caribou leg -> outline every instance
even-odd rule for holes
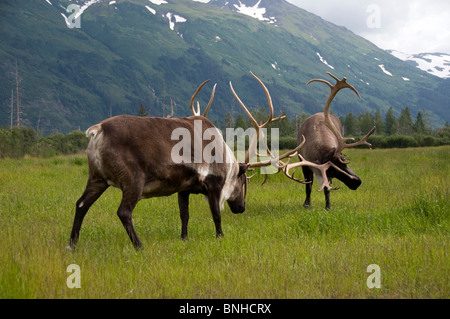
[[[326,210],[330,210],[330,191],[329,189],[325,187],[324,189],[325,199],[325,208]]]
[[[142,244],[137,235],[134,228],[132,221],[132,213],[139,200],[141,196],[143,187],[140,187],[136,184],[135,187],[128,188],[126,189],[122,189],[123,196],[122,201],[117,212],[117,214],[123,225],[127,233],[135,248],[138,249],[142,246]],[[130,184],[125,185],[132,185],[132,183],[128,183]]]
[[[205,192],[200,193],[206,194],[212,215],[216,230],[216,238],[223,237],[223,234],[221,224],[220,196],[223,185],[223,181],[212,175],[208,175],[204,180]]]
[[[180,213],[181,223],[181,239],[183,240],[187,239],[187,229],[189,218],[189,195],[191,195],[187,192],[179,192],[178,195],[178,201]]]
[[[109,186],[109,185],[102,180],[95,181],[89,178],[87,185],[83,194],[76,203],[76,211],[70,238],[68,249],[74,250],[79,238],[79,234],[82,222],[85,216],[89,209],[92,205],[103,193]]]
[[[312,186],[313,184],[314,175],[312,170],[306,166],[302,166],[303,173],[306,181],[310,183],[305,184],[306,196],[306,198],[303,205],[304,208],[308,208],[310,207],[311,199]]]
[[[208,199],[211,211],[215,225],[216,231],[216,238],[223,237],[223,234],[221,224],[221,214],[219,204],[219,200],[218,196],[210,194],[209,193],[208,198]]]

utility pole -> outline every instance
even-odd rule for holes
[[[171,112],[171,114],[167,115],[166,118],[171,118],[174,114],[174,103],[172,98],[170,98]]]
[[[14,89],[11,89],[11,97],[10,114],[10,128],[11,130],[13,126],[13,122],[14,106]]]
[[[163,113],[162,116],[165,117],[165,107],[166,91],[166,82],[164,77],[163,82],[163,86],[162,103],[162,109]]]
[[[17,58],[16,60],[16,126],[20,126],[21,125],[20,116],[20,109],[19,92],[19,84],[20,82],[18,72]]]
[[[41,110],[39,113],[37,124],[36,132],[39,134],[40,132],[39,133],[39,128],[41,116]]]

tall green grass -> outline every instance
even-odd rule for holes
[[[133,217],[136,230],[144,245],[143,250],[135,251],[116,213],[121,197],[120,190],[111,188],[95,203],[85,218],[78,247],[74,253],[66,250],[74,215],[75,203],[84,190],[88,172],[85,155],[41,159],[27,157],[21,160],[0,159],[0,298],[449,298],[449,233],[450,209],[449,198],[450,147],[378,150],[351,149],[347,151],[351,167],[364,181],[358,191],[351,191],[338,181],[332,183],[342,188],[331,193],[331,210],[326,212],[323,193],[313,192],[311,209],[303,209],[304,187],[280,175],[271,175],[264,186],[260,186],[263,176],[257,176],[251,180],[247,197],[247,211],[242,215],[233,215],[227,207],[222,213],[224,238],[216,239],[211,214],[203,196],[191,196],[190,208],[189,239],[184,242],[180,240],[180,221],[176,196],[143,200],[136,207]],[[380,265],[382,288],[369,289],[366,284],[369,264]],[[81,270],[81,288],[69,289],[65,283],[70,274],[66,270],[70,264],[78,264]]]

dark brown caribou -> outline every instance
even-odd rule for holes
[[[301,166],[305,179],[300,182],[306,183],[306,197],[303,206],[307,208],[311,205],[311,193],[314,174],[322,185],[319,191],[324,189],[326,209],[330,209],[330,190],[337,189],[330,186],[333,177],[343,182],[350,189],[355,190],[361,185],[362,181],[350,168],[342,152],[343,148],[349,148],[361,145],[367,145],[371,149],[371,144],[367,142],[367,138],[376,130],[375,126],[369,131],[365,137],[358,142],[347,144],[348,141],[353,141],[353,138],[344,138],[342,135],[343,129],[339,119],[334,115],[329,112],[331,102],[340,89],[348,88],[355,92],[358,97],[360,96],[356,89],[351,85],[346,82],[346,78],[340,80],[329,72],[326,72],[338,82],[333,86],[327,80],[317,79],[310,80],[307,85],[313,82],[321,82],[327,84],[331,90],[323,112],[314,114],[303,122],[298,132],[297,140],[299,144],[303,142],[305,144],[300,149],[299,154],[300,162],[286,165],[284,169],[287,176],[297,181],[300,181],[289,174],[289,170]],[[305,160],[313,163],[316,165],[302,165]]]
[[[74,249],[78,241],[82,221],[91,206],[110,185],[122,190],[122,200],[117,213],[135,248],[139,248],[142,244],[135,231],[132,221],[132,212],[140,199],[161,196],[168,196],[177,192],[181,221],[181,239],[187,238],[187,228],[189,217],[189,194],[203,194],[207,199],[215,225],[217,237],[223,236],[221,224],[221,211],[226,201],[233,213],[243,213],[245,209],[245,201],[247,178],[245,174],[249,167],[258,167],[272,165],[278,162],[270,161],[251,163],[238,163],[232,151],[214,125],[206,118],[206,114],[213,100],[215,85],[205,112],[201,116],[198,104],[196,111],[193,105],[197,94],[208,81],[204,81],[198,88],[191,99],[190,106],[194,116],[183,118],[142,117],[123,115],[110,118],[90,127],[85,133],[90,139],[87,150],[89,169],[88,181],[84,192],[76,203],[76,211],[68,249]],[[260,80],[254,76],[263,87],[269,100],[269,118],[266,125],[274,121],[273,108],[268,91]],[[283,159],[296,153],[297,148],[278,157],[279,163]]]

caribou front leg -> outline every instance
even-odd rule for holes
[[[311,194],[312,190],[313,178],[314,175],[312,170],[305,166],[302,167],[302,168],[305,179],[305,180],[309,182],[310,183],[305,184],[306,196],[303,206],[305,208],[309,208],[311,203]]]
[[[330,190],[328,188],[324,188],[325,200],[325,208],[326,210],[330,210]]]
[[[208,200],[212,215],[215,224],[216,232],[216,236],[217,238],[222,237],[224,236],[222,231],[221,222],[221,214],[219,201],[220,191],[219,193],[213,192],[209,192],[208,196]]]

